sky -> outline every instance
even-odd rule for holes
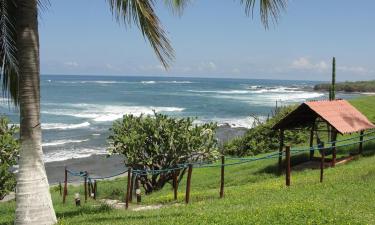
[[[341,81],[348,80],[366,80],[375,79],[375,8],[375,1],[371,0],[354,1],[350,0],[289,0],[288,6],[277,24],[271,25],[267,30],[261,25],[257,7],[253,17],[247,17],[239,0],[192,0],[181,16],[176,16],[163,4],[163,0],[157,0],[156,10],[172,44],[176,57],[167,71],[162,67],[149,44],[143,37],[136,26],[127,27],[117,24],[111,13],[106,0],[50,0],[51,5],[41,13],[39,21],[41,56],[41,74],[92,75],[158,76],[248,78],[253,79],[330,80],[332,56],[336,57],[337,80]]]

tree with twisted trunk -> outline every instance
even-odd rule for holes
[[[20,110],[20,145],[19,172],[17,176],[16,201],[16,211],[15,224],[53,224],[57,221],[53,207],[43,160],[43,153],[41,145],[40,100],[40,66],[38,20],[39,9],[49,4],[47,0],[0,0],[0,48],[2,91]],[[174,58],[174,52],[169,40],[154,10],[157,0],[106,0],[114,16],[119,23],[128,24],[132,23],[136,24],[142,33],[148,40],[162,64],[167,67]],[[286,6],[286,0],[258,0],[262,22],[267,28],[270,18],[276,21],[280,13]],[[163,0],[174,12],[180,13],[190,0]],[[257,0],[239,0],[245,8],[245,14],[250,15],[253,11]]]

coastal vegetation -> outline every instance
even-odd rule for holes
[[[122,120],[115,121],[110,131],[111,133],[108,139],[110,144],[109,153],[116,153],[124,155],[126,159],[126,166],[130,167],[134,170],[166,170],[169,168],[178,168],[180,164],[187,163],[192,163],[202,161],[212,161],[216,159],[218,155],[217,143],[214,132],[217,124],[211,123],[200,125],[193,125],[193,119],[188,117],[179,119],[170,117],[155,112],[153,116],[147,115],[134,116],[132,115],[125,115]],[[147,194],[161,189],[177,175],[179,182],[185,174],[186,168],[181,168],[171,173],[168,171],[151,175],[143,174],[136,175]]]
[[[15,175],[12,170],[12,168],[16,163],[19,147],[19,141],[15,137],[18,132],[18,128],[14,125],[9,124],[9,120],[5,117],[3,115],[0,119],[0,201],[8,194],[14,190],[16,183],[15,179]]]
[[[350,82],[352,81],[340,82],[336,83],[335,88],[336,91],[349,92],[375,92],[375,80],[370,80],[372,81],[356,81]],[[314,90],[319,91],[329,91],[332,84],[326,83],[323,84],[318,84],[314,86]]]
[[[229,155],[240,156],[253,156],[258,154],[270,152],[275,151],[279,148],[279,140],[280,136],[278,131],[271,128],[284,117],[291,112],[298,106],[294,105],[291,105],[289,106],[279,107],[274,109],[270,117],[263,121],[259,119],[254,120],[257,121],[254,125],[254,127],[246,131],[246,133],[241,137],[236,138],[224,144],[223,146],[225,154]],[[307,139],[309,132],[306,128],[298,131],[285,131],[285,142],[294,145],[298,145],[304,143]]]

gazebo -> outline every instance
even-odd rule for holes
[[[297,130],[303,127],[311,127],[310,138],[310,147],[313,148],[314,138],[314,131],[320,131],[318,125],[320,123],[327,123],[327,130],[330,134],[332,143],[332,166],[335,166],[336,162],[336,151],[335,142],[338,134],[347,134],[359,132],[360,134],[360,141],[363,141],[363,135],[365,130],[371,129],[375,128],[375,125],[371,122],[360,112],[346,100],[339,99],[328,101],[330,100],[311,101],[303,103],[298,107],[273,126],[273,129],[280,131],[280,149],[279,147],[280,154],[279,162],[281,165],[281,155],[284,145],[284,130]],[[310,159],[313,159],[314,150],[310,150]],[[359,154],[362,154],[362,142],[360,142]]]

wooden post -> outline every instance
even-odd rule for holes
[[[87,171],[85,171],[84,182],[84,188],[85,202],[87,202]]]
[[[359,150],[359,154],[362,154],[363,152],[363,143],[364,135],[364,131],[360,131],[360,137]]]
[[[220,198],[223,198],[224,196],[224,169],[225,161],[225,157],[223,154],[221,157],[221,176],[220,191]]]
[[[91,197],[91,191],[92,193],[91,186],[91,182],[92,181],[88,180],[88,196]]]
[[[64,184],[63,199],[63,204],[65,204],[67,192],[67,169],[65,166],[65,169],[64,173],[65,175],[64,180]]]
[[[93,195],[94,200],[96,200],[97,194],[97,182],[98,181],[94,180],[94,197]]]
[[[286,154],[286,186],[290,186],[290,182],[291,168],[290,152],[290,146],[286,146],[286,150],[285,148]]]
[[[190,189],[191,184],[192,168],[192,164],[189,164],[188,169],[188,173],[187,180],[186,189],[185,200],[186,204],[188,204],[190,199],[190,191],[191,187]]]
[[[135,185],[134,186],[136,175],[135,177],[133,172],[131,176],[130,191],[129,198],[129,202],[132,202],[133,198],[133,192]]]
[[[282,165],[282,154],[284,146],[284,130],[282,129],[280,129],[279,138],[280,142],[279,151],[279,161],[278,159],[279,168],[281,171]]]
[[[128,167],[128,171],[127,186],[126,196],[125,200],[126,204],[125,203],[125,208],[128,209],[130,197],[130,192],[131,184],[132,174],[131,170],[132,171],[131,167]]]
[[[140,185],[141,187],[139,176],[136,176],[135,186],[136,190],[136,193],[137,203],[141,203],[141,198]]]
[[[314,154],[313,144],[314,142],[314,135],[315,125],[315,121],[310,132],[310,160],[313,160]]]
[[[335,167],[336,163],[336,149],[337,151],[336,147],[337,133],[337,132],[332,126],[332,139],[331,139],[333,143],[332,144],[332,159],[331,166],[334,167]]]
[[[321,147],[322,147],[321,152],[321,160],[320,171],[321,169],[320,174],[320,182],[323,182],[324,166],[325,156],[324,142]]]
[[[179,171],[177,170],[173,172],[173,180],[174,196],[174,200],[177,200],[178,190],[178,177],[177,177],[179,173]]]
[[[61,197],[62,195],[62,186],[60,181],[59,183],[59,193]]]

